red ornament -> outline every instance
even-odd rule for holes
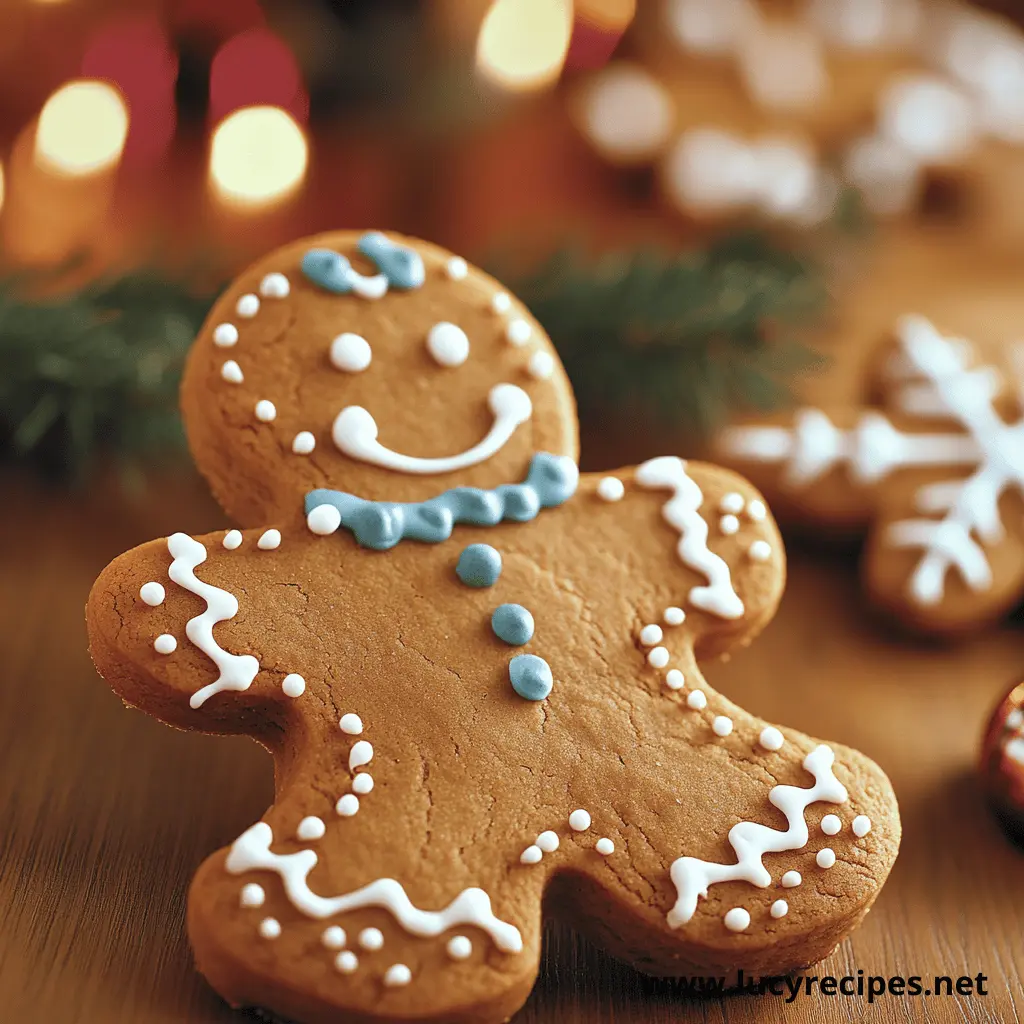
[[[213,60],[210,71],[210,96],[209,113],[212,121],[218,122],[233,111],[244,107],[268,105],[282,108],[300,123],[308,118],[308,98],[295,56],[283,40],[266,28],[253,28],[234,36],[220,48]]]
[[[999,704],[990,720],[983,740],[979,772],[984,791],[998,818],[1009,836],[1020,842],[1024,842],[1024,682],[1016,685]]]

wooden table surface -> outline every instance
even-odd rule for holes
[[[201,483],[186,470],[160,478],[140,500],[99,482],[74,495],[10,470],[0,472],[0,665],[0,795],[5,817],[0,837],[0,1020],[25,1024],[219,1022],[238,1020],[192,969],[184,928],[185,896],[190,877],[207,853],[230,842],[262,813],[272,797],[271,759],[250,741],[179,733],[124,707],[95,675],[86,652],[83,606],[91,581],[109,559],[136,543],[177,530],[199,533],[225,525]],[[987,997],[882,997],[870,1005],[861,999],[812,995],[787,1005],[777,997],[687,1000],[676,984],[642,978],[560,928],[550,930],[540,982],[517,1022],[856,1021],[1006,1022],[1019,1020],[1024,958],[1024,855],[1005,840],[979,798],[972,772],[982,725],[994,702],[1024,671],[1021,621],[951,648],[907,640],[868,614],[859,599],[854,553],[790,544],[790,583],[778,616],[759,641],[727,663],[707,667],[711,683],[761,716],[863,749],[888,771],[900,800],[905,838],[893,875],[862,927],[811,974],[854,975],[987,976]],[[867,303],[864,291],[909,259],[921,268],[907,288],[935,291],[920,238],[913,253],[888,246],[889,257],[855,288],[837,330],[865,336],[909,297]],[[589,463],[607,465],[623,453],[607,443]],[[850,377],[840,365],[825,390]],[[977,273],[978,289],[990,288],[991,277]]]

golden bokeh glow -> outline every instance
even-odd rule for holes
[[[128,111],[120,93],[112,86],[102,81],[78,80],[67,83],[48,99],[39,116],[35,137],[34,154],[37,162],[48,169],[69,176],[90,175],[112,167],[120,160],[127,135],[129,122]]]
[[[495,0],[484,19],[477,40],[477,66],[483,77],[507,90],[520,92],[540,89],[554,82],[560,73],[566,57],[572,32],[573,6],[571,0]]]
[[[623,31],[632,21],[636,12],[636,0],[576,0],[575,7],[577,16],[601,29],[609,31]]]
[[[224,199],[240,205],[255,206],[273,203],[294,190],[303,181],[308,161],[308,148],[306,139],[300,127],[288,113],[278,107],[260,106],[240,109],[227,116],[215,130],[211,144],[209,172],[214,188]]]

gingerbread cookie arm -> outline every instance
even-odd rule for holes
[[[235,530],[194,538],[182,532],[141,546],[112,561],[94,585],[86,608],[91,650],[96,667],[125,702],[181,728],[220,732],[250,732],[253,718],[240,712],[258,707],[277,719],[306,686],[303,678],[286,670],[275,653],[273,625],[261,620],[266,609],[265,579],[254,568],[265,558],[272,561],[282,538],[276,529],[242,532]],[[262,558],[250,558],[258,550]]]

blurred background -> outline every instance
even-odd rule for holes
[[[384,227],[430,238],[504,276],[552,333],[576,387],[586,436],[606,422],[670,431],[686,443],[737,410],[770,408],[784,400],[801,374],[821,366],[818,338],[832,296],[888,238],[952,227],[958,242],[1010,261],[1024,236],[1024,206],[1016,198],[1024,151],[1024,37],[1011,19],[963,3],[919,0],[485,0],[5,0],[0,11],[0,433],[5,455],[64,473],[87,470],[95,453],[147,457],[180,444],[173,399],[182,355],[214,292],[252,258],[289,239],[336,227]]]

